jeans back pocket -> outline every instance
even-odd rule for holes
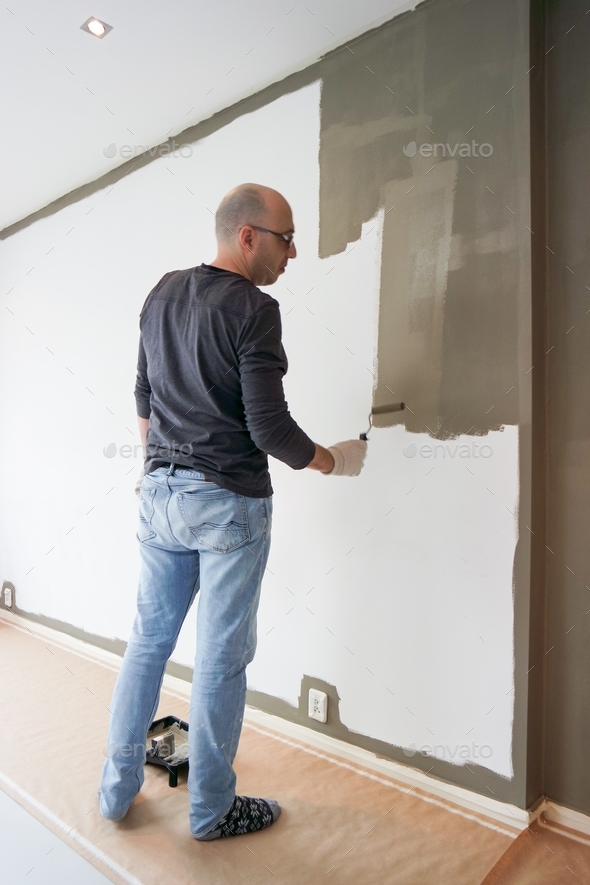
[[[250,534],[246,501],[244,497],[230,491],[220,489],[216,491],[207,491],[183,492],[178,494],[179,510],[186,525],[199,542],[212,551],[226,553],[236,549],[250,540]]]

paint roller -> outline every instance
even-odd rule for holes
[[[373,407],[369,415],[369,426],[367,432],[359,434],[359,439],[366,441],[368,441],[368,434],[372,427],[372,417],[375,416],[403,410],[405,409],[405,402],[397,402],[399,403],[394,403]]]

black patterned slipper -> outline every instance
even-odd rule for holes
[[[236,795],[233,804],[225,816],[220,819],[213,829],[201,836],[195,838],[200,841],[210,841],[222,837],[251,833],[270,826],[280,815],[281,810],[277,801]]]

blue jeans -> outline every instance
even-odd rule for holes
[[[232,765],[238,746],[246,698],[246,666],[254,657],[256,642],[256,619],[262,579],[269,555],[273,497],[253,498],[233,493],[205,480],[202,472],[178,468],[160,467],[145,477],[141,487],[138,537],[142,562],[138,590],[137,613],[111,701],[111,718],[100,789],[100,813],[114,821],[122,818],[144,782],[145,737],[156,713],[167,660],[175,647],[181,626],[199,589],[196,651],[191,696],[189,747],[190,830],[193,836],[205,835],[229,809],[234,801],[236,777]]]

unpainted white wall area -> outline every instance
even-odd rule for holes
[[[141,459],[133,394],[138,336],[138,315],[147,294],[165,272],[213,260],[213,213],[223,194],[240,181],[259,181],[283,192],[294,208],[298,256],[271,292],[281,303],[285,347],[291,364],[284,386],[292,414],[311,437],[326,446],[366,431],[375,376],[383,213],[364,225],[361,239],[333,258],[318,259],[319,82],[238,119],[176,157],[165,157],[18,233],[1,244],[0,407],[5,418],[0,443],[4,470],[0,476],[0,564],[3,577],[15,582],[19,607],[106,637],[127,639],[133,618],[139,561],[135,536],[138,503],[132,491]],[[270,459],[275,496],[271,557],[263,585],[257,657],[249,669],[249,687],[297,704],[303,674],[329,681],[338,688],[341,720],[349,729],[406,748],[409,758],[416,750],[462,764],[469,760],[511,777],[513,638],[512,570],[518,501],[518,429],[510,426],[482,437],[461,437],[441,443],[397,426],[371,431],[366,466],[359,478],[326,477],[309,470],[298,472]],[[192,666],[196,612],[193,608],[183,628],[173,660]],[[405,398],[391,378],[392,399]]]

